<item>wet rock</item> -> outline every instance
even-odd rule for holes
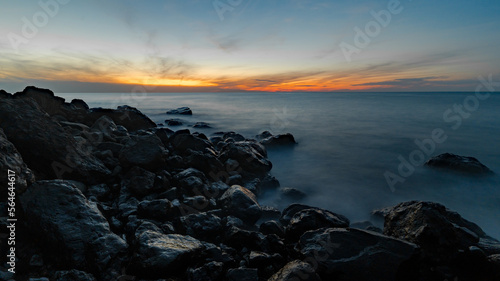
[[[256,139],[260,141],[273,136],[271,132],[267,131],[265,131],[255,136]]]
[[[185,236],[177,234],[170,234],[166,235],[156,231],[146,230],[139,234],[137,241],[137,246],[132,263],[133,273],[148,278],[165,278],[177,273],[183,273],[187,268],[198,260],[200,254],[204,248],[201,242],[189,236]]]
[[[293,200],[298,201],[303,199],[308,196],[307,195],[307,194],[300,190],[299,189],[287,187],[284,187],[279,189],[281,199],[289,200]]]
[[[300,238],[299,247],[301,253],[307,258],[316,262],[318,267],[316,271],[323,279],[328,280],[356,281],[363,280],[384,281],[397,280],[398,274],[403,270],[405,262],[409,261],[412,256],[416,253],[417,246],[411,243],[385,236],[377,233],[356,229],[334,228],[330,228],[307,232]]]
[[[214,241],[221,236],[222,229],[222,225],[221,220],[218,216],[212,214],[204,213],[197,214],[191,214],[180,218],[180,224],[181,228],[185,234],[201,240],[208,241]]]
[[[199,170],[203,172],[207,175],[211,176],[217,179],[216,177],[220,171],[223,171],[223,164],[219,160],[214,152],[210,150],[206,150],[206,152],[194,151],[189,149],[186,153],[187,155],[184,160],[188,167],[191,167]]]
[[[270,220],[265,222],[260,225],[259,230],[262,233],[267,235],[268,234],[274,234],[280,237],[284,237],[285,235],[285,231],[283,226],[278,222],[274,220]]]
[[[237,217],[250,224],[254,224],[261,216],[261,209],[256,199],[255,195],[242,186],[234,185],[228,190],[223,194],[219,200],[220,205],[226,213]]]
[[[127,244],[119,237],[111,232],[107,221],[96,207],[90,203],[80,191],[73,185],[66,181],[58,180],[51,181],[40,181],[29,187],[25,193],[20,197],[22,208],[26,215],[26,219],[31,230],[45,240],[42,246],[47,247],[47,252],[72,266],[76,266],[80,269],[89,269],[101,272],[112,271],[119,265],[120,260],[127,248]],[[107,243],[101,243],[103,238]],[[94,259],[88,259],[89,254]]]
[[[155,185],[154,184],[156,175],[149,171],[139,167],[135,166],[126,174],[122,182],[122,186],[126,187],[130,191],[134,194],[138,196],[144,196],[156,191]]]
[[[54,276],[55,281],[96,281],[96,280],[93,275],[86,272],[76,270],[72,269],[74,270],[64,271],[57,271]]]
[[[453,154],[448,153],[444,153],[434,157],[427,161],[425,165],[432,167],[441,168],[462,173],[470,174],[485,175],[489,175],[494,173],[490,169],[478,161],[476,158],[472,157],[461,156]]]
[[[258,270],[257,269],[249,268],[237,268],[235,269],[229,269],[226,275],[226,279],[229,281],[258,281],[259,279],[258,274]]]
[[[411,201],[398,204],[392,208],[385,217],[384,234],[412,242],[420,246],[426,255],[434,259],[445,260],[452,258],[460,250],[465,250],[478,243],[480,237],[486,237],[486,235],[479,226],[462,218],[458,213],[450,211],[444,206],[438,203],[417,201]]]
[[[24,162],[20,154],[15,147],[7,138],[4,133],[0,127],[0,170],[4,172],[4,176],[0,177],[0,191],[1,193],[0,198],[5,198],[5,202],[8,193],[8,189],[10,181],[7,175],[7,171],[10,170],[14,172],[16,175],[12,174],[14,181],[13,182],[17,193],[20,194],[26,190],[27,186],[34,182],[35,180],[34,176],[31,171]]]
[[[166,119],[165,122],[166,125],[171,126],[179,126],[183,125],[183,121],[180,119]]]
[[[138,206],[137,211],[138,216],[141,217],[154,219],[160,221],[166,221],[172,219],[175,213],[175,211],[172,204],[169,200],[165,199],[158,199],[149,201],[150,200],[141,201]]]
[[[200,267],[193,269],[188,270],[188,281],[197,281],[201,280],[206,281],[213,281],[222,280],[224,273],[224,264],[220,262],[216,262],[212,261]]]
[[[208,123],[204,122],[198,122],[194,124],[193,127],[194,128],[198,128],[198,129],[202,128],[200,129],[212,128]]]
[[[28,166],[32,169],[43,175],[42,178],[63,178],[80,180],[87,183],[93,183],[101,180],[111,173],[102,163],[91,154],[92,149],[88,144],[82,143],[78,143],[55,121],[42,111],[36,103],[30,99],[4,99],[0,104],[0,127],[2,127],[7,138],[14,144]]]
[[[179,108],[167,111],[166,114],[170,114],[185,115],[192,115],[192,112],[190,108],[188,107],[181,107]]]
[[[119,159],[124,167],[137,166],[141,167],[145,169],[158,170],[165,166],[165,159],[168,152],[164,147],[160,139],[155,135],[145,135],[143,136],[137,136],[131,139],[120,152]]]
[[[289,133],[285,134],[282,134],[268,137],[260,141],[260,143],[267,147],[288,146],[298,144],[295,140],[293,135]]]
[[[249,142],[237,142],[235,143],[229,143],[224,146],[221,151],[219,159],[224,163],[229,159],[237,161],[242,170],[246,172],[258,175],[264,175],[272,169],[272,164],[267,158],[267,153],[264,147],[257,143]]]
[[[190,134],[175,134],[170,138],[170,142],[173,146],[174,150],[182,154],[189,149],[195,151],[204,152],[206,148],[213,150],[212,144],[208,141]]]
[[[301,235],[308,231],[323,228],[344,228],[348,227],[350,223],[348,219],[341,215],[325,210],[317,208],[312,208],[299,211],[293,215],[289,223],[286,227],[286,235],[289,239],[294,240],[298,239]]]
[[[320,277],[316,273],[313,267],[308,263],[299,260],[295,260],[290,262],[287,264],[270,278],[269,277],[268,281],[293,281],[297,280],[312,281],[321,281]]]

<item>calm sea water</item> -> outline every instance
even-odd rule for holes
[[[436,145],[433,155],[446,152],[475,157],[500,175],[500,94],[494,94],[476,104],[469,97],[474,93],[216,93],[148,94],[144,96],[133,96],[129,94],[59,94],[67,99],[82,98],[92,107],[114,107],[127,104],[138,108],[159,124],[169,118],[179,118],[190,124],[201,121],[209,123],[213,129],[194,129],[208,135],[217,131],[236,131],[250,138],[267,129],[274,134],[289,132],[295,136],[299,144],[291,149],[269,151],[269,156],[274,166],[272,172],[280,181],[282,186],[299,188],[309,195],[304,203],[326,208],[345,215],[353,221],[369,220],[371,210],[392,205],[409,200],[426,200],[439,202],[456,211],[466,218],[477,223],[491,236],[500,238],[500,176],[485,178],[474,178],[432,170],[420,165],[416,167],[414,173],[390,188],[383,174],[389,171],[397,175],[400,155],[407,159],[412,152],[420,148],[414,142],[430,138],[434,129],[441,129],[447,137],[446,141]],[[167,110],[188,105],[193,111],[193,116],[171,116],[164,114]],[[274,194],[268,194],[259,201],[282,208],[289,203],[278,200]],[[453,112],[453,105],[463,105],[465,101],[467,106],[462,115]],[[186,128],[190,126],[180,126],[172,129]],[[442,118],[447,112],[449,120]]]

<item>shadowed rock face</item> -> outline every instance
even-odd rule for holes
[[[321,281],[321,280],[314,270],[314,268],[308,263],[298,260],[290,262],[284,266],[281,270],[272,276],[268,281],[292,281],[296,280],[311,281]]]
[[[317,273],[325,280],[360,281],[358,280],[387,281],[396,280],[401,266],[413,256],[417,248],[414,244],[372,232],[351,228],[329,228],[306,232],[300,239],[299,244],[300,252],[306,257],[315,261],[318,266]]]
[[[434,157],[427,161],[425,165],[432,167],[441,168],[462,173],[478,175],[490,175],[494,173],[487,167],[478,161],[476,158],[472,157],[461,156],[448,153],[444,153]]]

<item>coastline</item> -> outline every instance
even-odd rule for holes
[[[310,280],[398,280],[455,280],[497,280],[500,250],[499,242],[488,236],[476,225],[438,204],[425,202],[405,202],[376,214],[385,218],[384,230],[377,229],[372,225],[352,224],[345,216],[312,206],[294,204],[282,211],[258,204],[258,196],[263,190],[279,188],[279,181],[270,175],[272,164],[267,158],[266,147],[257,140],[252,140],[233,132],[226,132],[210,137],[185,130],[174,131],[160,127],[135,108],[124,106],[113,109],[90,109],[83,100],[74,100],[68,103],[48,90],[30,87],[14,95],[0,92],[2,153],[6,156],[1,166],[16,171],[16,190],[19,222],[18,235],[18,278],[45,277],[56,280],[65,276],[80,276],[78,280],[117,280],[126,276],[152,280],[171,278],[175,280],[242,280],[242,276],[251,280],[291,280],[295,277],[306,276]],[[38,233],[37,241],[28,241],[29,234]],[[43,262],[30,263],[34,256],[43,257]]]

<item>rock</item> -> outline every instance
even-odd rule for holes
[[[99,200],[102,201],[108,199],[108,197],[110,194],[110,188],[105,184],[100,184],[98,185],[94,185],[89,187],[86,193],[88,198],[89,197],[93,196],[95,197]]]
[[[246,140],[246,139],[243,135],[233,132],[222,133],[223,136],[222,137],[225,143],[226,142],[242,142]]]
[[[71,102],[71,104],[75,106],[77,108],[88,110],[90,109],[86,102],[80,99],[73,99]]]
[[[39,255],[36,254],[32,256],[29,263],[30,266],[40,267],[44,265],[43,258]]]
[[[488,237],[481,237],[477,246],[483,251],[484,251],[486,255],[493,255],[497,254],[500,255],[500,242],[492,238]]]
[[[307,194],[300,190],[295,188],[285,187],[279,189],[281,199],[292,200],[298,201],[303,199],[308,196],[307,195]]]
[[[479,226],[462,218],[458,213],[450,211],[444,206],[438,203],[417,201],[412,201],[399,204],[392,208],[389,213],[385,216],[384,234],[412,242],[420,246],[426,255],[439,260],[443,259],[446,260],[452,258],[460,250],[465,250],[472,246],[477,245],[480,237],[486,237],[486,235]]]
[[[404,269],[404,265],[416,252],[417,246],[411,243],[389,237],[377,233],[356,229],[332,228],[306,232],[300,239],[299,248],[301,253],[310,261],[317,265],[316,272],[325,280],[359,281],[360,280],[383,281],[399,280],[399,275]]]
[[[470,174],[485,175],[489,175],[494,173],[490,169],[481,163],[474,157],[468,157],[456,155],[448,153],[444,153],[434,157],[433,157],[424,164],[431,167],[442,168],[462,173]]]
[[[8,140],[4,133],[0,127],[0,169],[4,174],[0,179],[0,191],[1,193],[0,198],[5,198],[6,199],[1,201],[7,201],[8,189],[10,181],[9,180],[7,171],[10,170],[14,172],[11,175],[15,181],[13,181],[16,191],[18,195],[22,193],[26,190],[27,186],[34,182],[35,180],[34,176],[31,171],[23,161],[21,154],[17,150],[13,144]]]
[[[182,229],[185,234],[204,241],[214,241],[221,236],[222,229],[222,225],[221,220],[218,216],[212,214],[206,213],[200,213],[198,214],[191,214],[180,218],[180,225]]]
[[[105,140],[115,141],[115,134],[118,130],[117,126],[111,118],[107,116],[102,116],[94,123],[90,129],[91,131],[96,132],[100,132],[102,133]]]
[[[208,123],[204,122],[198,122],[194,124],[193,127],[194,128],[203,129],[208,128],[212,128]]]
[[[149,218],[153,219],[164,222],[173,218],[175,213],[174,207],[170,201],[166,199],[157,199],[152,201],[147,200],[140,202],[138,206],[137,213],[139,217]]]
[[[219,180],[218,176],[219,172],[224,170],[224,167],[217,157],[216,153],[209,149],[204,152],[190,150],[186,151],[187,156],[183,158],[187,166],[197,169],[210,176],[215,180]]]
[[[177,273],[183,273],[191,265],[197,262],[200,254],[204,248],[201,242],[189,236],[185,236],[177,234],[170,234],[166,235],[156,231],[147,230],[139,234],[137,241],[137,247],[133,257],[132,266],[134,273],[144,278],[165,278],[173,275]]]
[[[213,150],[212,144],[208,141],[190,134],[189,135],[189,130],[187,134],[175,134],[170,138],[170,142],[174,149],[176,151],[180,153],[185,153],[189,149],[195,151],[203,152],[207,149]]]
[[[285,134],[282,134],[268,137],[260,141],[260,143],[267,147],[286,146],[298,144],[295,140],[293,135],[289,133]]]
[[[183,125],[183,121],[179,119],[166,119],[165,122],[166,125],[171,126],[179,126]]]
[[[290,262],[287,264],[270,278],[269,277],[268,281],[293,281],[297,280],[310,281],[321,281],[320,277],[316,273],[313,267],[308,263],[299,260],[295,260]]]
[[[325,210],[317,208],[313,208],[301,210],[294,214],[289,223],[286,227],[286,236],[290,239],[294,241],[298,239],[301,235],[308,231],[323,228],[345,228],[349,226],[350,222],[347,218],[341,215]]]
[[[272,169],[272,164],[267,158],[267,153],[264,147],[257,143],[249,142],[238,142],[234,143],[229,143],[225,145],[222,149],[220,153],[219,159],[223,164],[229,159],[236,160],[243,171],[246,172],[258,175],[264,175]]]
[[[179,108],[167,111],[166,114],[170,114],[185,115],[192,115],[192,112],[190,108],[188,107],[181,107]]]
[[[109,117],[113,120],[116,125],[120,125],[126,128],[128,131],[133,132],[140,130],[145,130],[155,128],[156,124],[148,117],[141,112],[136,108],[125,105],[121,106],[118,106],[116,110],[112,109],[94,108],[90,109],[88,114],[84,118],[84,123],[90,126],[95,123],[95,121],[105,115]]]
[[[255,195],[242,186],[234,185],[221,196],[219,202],[223,209],[226,213],[237,217],[250,224],[254,224],[261,216],[261,209],[256,199]]]
[[[120,152],[119,159],[124,167],[137,166],[146,169],[155,170],[159,170],[166,164],[165,159],[168,152],[164,147],[160,139],[155,135],[146,135],[142,136],[136,136],[131,139]]]
[[[122,186],[124,186],[134,194],[138,196],[144,196],[150,194],[156,190],[154,183],[156,175],[153,173],[142,168],[135,166],[126,174],[122,182]]]
[[[267,131],[265,131],[255,136],[258,141],[263,140],[265,139],[273,136],[271,132]]]
[[[99,160],[92,155],[92,148],[87,143],[77,143],[60,125],[41,110],[37,104],[30,99],[3,99],[0,103],[0,126],[4,131],[10,142],[14,144],[28,166],[42,175],[42,178],[62,178],[79,180],[88,183],[95,183],[103,179],[111,173]]]
[[[107,221],[97,208],[88,201],[78,188],[66,181],[58,180],[40,181],[30,186],[20,198],[21,205],[30,230],[43,239],[43,245],[53,258],[61,259],[70,266],[75,266],[79,269],[96,271],[102,273],[115,270],[121,264],[120,260],[127,248],[127,244],[119,237],[111,232]]]
[[[55,281],[96,281],[96,280],[93,275],[86,272],[76,270],[72,269],[74,270],[64,271],[57,271],[54,276]]]
[[[258,281],[259,279],[258,274],[258,270],[257,269],[249,268],[237,268],[235,269],[229,269],[226,275],[226,280],[229,281]]]
[[[201,280],[206,281],[213,281],[222,280],[223,275],[224,265],[223,263],[219,262],[212,261],[198,268],[188,270],[188,281],[197,281]]]

